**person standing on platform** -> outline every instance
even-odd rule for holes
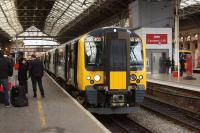
[[[185,61],[184,57],[180,57],[180,76],[183,76],[183,72],[185,71]]]
[[[0,52],[0,85],[2,85],[4,89],[3,91],[4,101],[5,107],[10,107],[9,97],[8,82],[8,76],[12,76],[13,74],[13,69],[11,64],[9,60],[4,57],[4,53],[1,49]]]
[[[169,74],[169,71],[171,67],[171,64],[170,57],[168,57],[165,62],[166,66],[166,73]]]
[[[29,64],[29,77],[31,77],[33,90],[34,95],[33,96],[35,99],[37,96],[37,88],[36,84],[37,82],[40,90],[41,95],[44,99],[44,96],[45,98],[44,91],[42,83],[42,79],[44,71],[44,67],[42,61],[38,58],[36,58],[36,55],[32,55],[32,57],[31,55],[32,59]]]
[[[28,93],[28,89],[27,78],[28,80],[27,76],[28,66],[27,68],[26,59],[25,58],[21,58],[19,59],[19,63],[18,78],[19,84],[20,86],[24,86],[26,91],[26,93]]]

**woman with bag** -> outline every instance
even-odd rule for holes
[[[26,59],[24,58],[20,58],[19,60],[19,64],[18,77],[19,85],[25,87],[26,93],[28,93],[28,89],[27,80],[28,80],[27,75],[28,67],[27,66]]]

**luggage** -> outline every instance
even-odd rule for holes
[[[25,87],[17,85],[18,86],[13,86],[10,94],[10,100],[11,104],[15,107],[21,107],[28,106],[28,98],[26,96],[26,92]]]
[[[4,101],[4,95],[2,91],[0,91],[0,103],[2,103],[3,105]]]

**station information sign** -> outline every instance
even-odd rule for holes
[[[168,38],[167,34],[146,34],[146,44],[159,44],[163,45],[168,44]]]

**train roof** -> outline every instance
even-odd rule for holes
[[[126,32],[130,33],[131,35],[139,37],[134,31],[135,30],[127,28],[119,27],[103,27],[101,28],[95,29],[87,33],[88,34],[95,32],[103,33],[113,31],[116,29],[117,31]]]
[[[73,43],[74,42],[78,40],[82,37],[86,35],[93,34],[91,33],[100,34],[107,32],[114,31],[115,28],[117,31],[126,32],[130,33],[130,35],[135,37],[139,37],[139,35],[137,35],[134,31],[134,29],[130,29],[121,27],[101,27],[103,28],[98,28],[93,30],[89,32],[74,39],[64,43],[55,48],[48,51],[47,52],[56,50],[58,48],[65,46],[67,44]]]

